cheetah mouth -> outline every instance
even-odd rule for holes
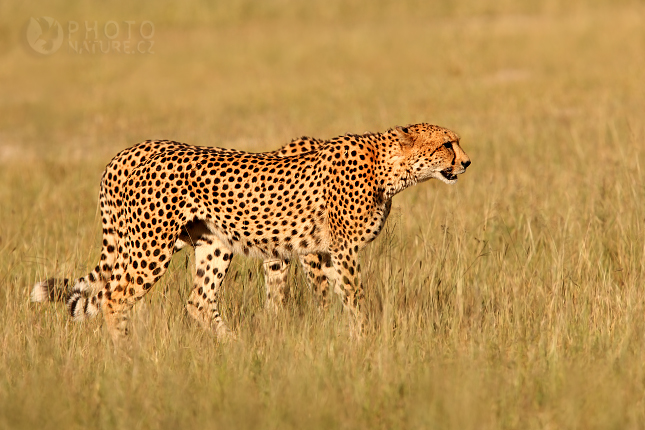
[[[453,182],[457,180],[457,175],[452,173],[452,170],[450,169],[446,169],[442,171],[440,171],[441,176],[450,182]]]

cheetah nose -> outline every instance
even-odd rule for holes
[[[470,159],[462,162],[462,165],[464,169],[468,167],[471,163]]]

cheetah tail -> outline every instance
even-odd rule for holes
[[[55,302],[64,301],[68,301],[68,288],[70,281],[69,279],[62,279],[50,278],[46,280],[36,283],[32,289],[30,297],[32,302],[46,302],[50,301]]]
[[[71,291],[67,300],[67,304],[68,312],[74,320],[80,320],[92,317],[96,315],[100,312],[103,293],[101,292],[92,294],[90,291],[74,287]]]

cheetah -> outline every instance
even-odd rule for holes
[[[99,205],[102,223],[102,245],[100,261],[90,273],[76,280],[72,286],[69,279],[52,278],[36,283],[32,290],[31,297],[32,302],[65,301],[73,317],[80,312],[78,305],[83,303],[84,299],[91,296],[102,289],[110,278],[115,259],[115,251],[119,240],[115,230],[119,189],[127,178],[131,170],[155,154],[191,146],[184,143],[165,140],[148,140],[121,151],[108,164],[102,176],[99,197]],[[266,307],[275,310],[285,303],[286,276],[289,262],[285,260],[267,259],[263,266],[265,277],[267,297]],[[327,283],[316,255],[310,256],[302,255],[301,261],[308,280],[323,307],[327,307]],[[314,151],[322,144],[322,140],[304,136],[293,141],[271,154],[279,156],[285,156]],[[189,244],[195,249],[199,246],[205,246],[204,237],[194,242],[185,229],[175,243],[175,251],[179,251]],[[198,274],[205,270],[202,266],[205,261],[197,261],[195,270]],[[238,152],[233,149],[222,151]]]
[[[188,146],[156,153],[132,168],[127,180],[121,184],[116,204],[117,213],[114,224],[118,238],[115,261],[109,279],[102,288],[74,309],[76,318],[103,313],[109,333],[117,345],[129,336],[129,309],[149,291],[166,270],[179,240],[208,245],[195,247],[196,261],[204,261],[203,269],[196,272],[200,285],[191,297],[187,306],[189,313],[205,327],[214,329],[218,337],[232,336],[219,311],[220,288],[234,253],[268,259],[286,260],[298,256],[317,256],[311,265],[325,273],[353,320],[358,334],[362,333],[365,325],[364,294],[360,276],[359,251],[378,235],[388,214],[392,197],[410,186],[435,178],[452,185],[472,162],[460,147],[458,134],[442,127],[423,123],[390,129],[384,132],[340,136],[323,142],[317,150],[282,157],[270,154],[253,154],[220,149]]]

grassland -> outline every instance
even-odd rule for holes
[[[53,1],[46,5],[12,2],[0,3],[0,428],[82,429],[246,428],[631,429],[645,428],[645,164],[645,28],[642,2],[485,2],[389,3],[268,1],[206,3]],[[455,187],[429,182],[396,196],[386,231],[361,255],[372,331],[359,343],[348,336],[347,317],[336,302],[328,313],[319,312],[296,267],[292,267],[293,302],[274,320],[263,313],[263,283],[259,261],[235,258],[226,283],[225,312],[240,341],[224,346],[194,325],[182,309],[192,281],[190,253],[176,254],[170,270],[136,308],[133,350],[128,358],[111,347],[100,318],[81,324],[71,323],[62,307],[30,305],[27,293],[34,282],[52,275],[81,276],[98,258],[100,232],[96,197],[101,170],[116,152],[143,139],[162,138],[255,151],[270,150],[302,134],[325,137],[426,121],[457,130],[473,164]],[[65,46],[50,56],[33,55],[25,42],[25,24],[32,15],[79,22],[153,21],[154,54],[75,54]]]

